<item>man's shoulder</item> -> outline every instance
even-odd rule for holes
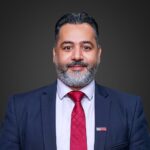
[[[53,83],[48,85],[47,85],[39,87],[40,88],[35,88],[35,89],[24,92],[19,93],[11,95],[9,98],[9,100],[13,101],[11,100],[13,99],[16,103],[20,103],[24,102],[26,103],[32,101],[37,101],[37,99],[38,99],[43,95],[51,95],[51,93],[56,90],[56,82]]]
[[[126,92],[113,88],[107,87],[97,84],[96,83],[97,90],[98,88],[100,92],[98,93],[106,93],[102,95],[106,95],[105,96],[104,100],[109,101],[111,101],[111,105],[114,112],[118,112],[119,110],[122,111],[130,113],[128,114],[133,114],[136,109],[143,110],[143,102],[140,95],[139,97],[138,95]]]
[[[138,95],[131,93],[123,91],[118,89],[112,88],[98,84],[96,82],[96,87],[98,92],[106,97],[107,97],[114,102],[127,104],[131,104],[135,103],[134,104],[138,102],[139,101],[141,101],[141,97]]]

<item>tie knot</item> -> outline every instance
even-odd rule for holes
[[[81,102],[82,99],[85,94],[83,92],[79,91],[72,91],[68,93],[68,96],[75,102]]]

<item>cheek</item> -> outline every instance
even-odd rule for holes
[[[56,54],[55,57],[55,62],[58,64],[62,64],[60,65],[67,64],[69,61],[69,57],[66,55],[59,53],[60,54]]]
[[[94,64],[98,62],[99,60],[98,54],[96,53],[92,54],[88,54],[85,58],[87,60],[84,60],[90,64]]]

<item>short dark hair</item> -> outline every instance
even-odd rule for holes
[[[99,39],[99,35],[98,24],[93,17],[89,16],[88,13],[84,12],[80,12],[82,13],[67,13],[62,16],[56,23],[55,26],[55,42],[57,42],[58,36],[60,29],[63,25],[68,23],[71,24],[78,24],[87,23],[94,29],[96,37],[95,36],[96,40],[97,43],[99,47],[100,46]]]

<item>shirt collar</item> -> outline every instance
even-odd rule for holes
[[[63,83],[61,80],[57,79],[57,92],[60,99],[62,100],[67,94],[68,93],[71,91],[72,91],[72,89]],[[88,99],[91,100],[93,97],[95,89],[95,81],[94,80],[91,82],[86,86],[80,90],[80,91],[84,92]]]

